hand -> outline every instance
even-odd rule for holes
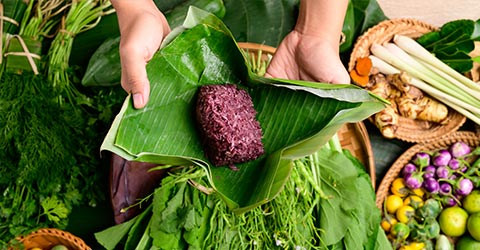
[[[346,84],[350,83],[350,78],[347,71],[341,61],[339,55],[339,40],[335,41],[334,38],[308,35],[302,34],[294,29],[284,39],[280,44],[267,70],[266,76],[271,77],[296,80],[301,80],[331,83],[342,83]]]
[[[120,54],[122,71],[121,80],[121,84],[124,90],[132,95],[133,99],[134,107],[138,109],[144,107],[148,101],[150,90],[150,85],[145,68],[147,63],[153,56],[160,46],[163,39],[170,32],[170,28],[164,15],[158,9],[153,1],[149,0],[138,0],[134,1],[124,0],[111,1],[117,12],[121,36],[120,45]]]

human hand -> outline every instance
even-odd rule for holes
[[[153,1],[149,0],[138,0],[134,1],[126,0],[112,0],[112,4],[117,12],[121,36],[120,45],[120,55],[122,71],[121,80],[122,87],[127,93],[132,94],[134,107],[138,109],[143,108],[149,100],[150,86],[146,71],[146,64],[153,56],[160,46],[163,39],[170,32],[170,28],[164,15],[158,9]]]
[[[332,83],[342,83],[346,84],[350,83],[350,78],[347,71],[341,61],[339,55],[339,41],[335,41],[334,38],[308,35],[302,34],[294,29],[282,40],[267,69],[266,77],[271,77],[296,80],[301,80]]]

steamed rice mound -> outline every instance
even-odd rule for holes
[[[259,122],[255,119],[256,113],[251,98],[245,90],[237,88],[236,84],[214,84],[201,86],[198,95],[196,110],[196,117],[202,140],[202,145],[208,159],[216,166],[232,165],[256,159],[264,153],[264,149],[262,141],[262,131]]]

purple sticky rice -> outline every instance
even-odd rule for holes
[[[213,84],[201,86],[198,95],[196,110],[196,117],[200,132],[203,148],[208,159],[216,166],[232,166],[233,164],[240,163],[256,159],[265,153],[262,141],[262,131],[259,123],[256,119],[256,114],[251,97],[245,90],[237,88],[236,84]]]

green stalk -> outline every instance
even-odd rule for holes
[[[410,84],[424,91],[433,97],[449,106],[454,103],[456,107],[464,107],[460,109],[472,110],[471,114],[476,116],[480,115],[480,108],[476,106],[473,106],[467,103],[463,103],[454,97],[443,92],[433,87],[421,80],[412,76],[411,79]],[[387,75],[390,74],[397,74],[401,73],[401,71],[382,60],[375,56],[368,56],[372,60],[372,64],[382,73]],[[451,106],[454,110],[460,111],[452,106]],[[448,100],[448,104],[444,102]]]
[[[71,100],[83,96],[75,88],[70,81],[68,73],[69,65],[69,59],[72,49],[74,37],[80,33],[94,27],[98,22],[104,13],[104,10],[111,6],[110,1],[104,0],[73,0],[70,5],[67,15],[62,18],[60,29],[52,42],[49,52],[49,61],[48,76],[54,87],[58,87],[61,91],[66,93],[68,99]],[[86,101],[85,96],[83,101]]]
[[[454,102],[450,102],[449,100],[444,99],[443,102],[447,105],[454,109],[466,117],[470,119],[477,124],[479,124],[480,126],[480,114],[478,113],[475,114],[466,109]],[[436,98],[442,98],[439,96],[433,96]]]
[[[478,101],[477,101],[469,95],[465,95],[461,89],[449,86],[444,83],[445,80],[434,74],[433,75],[426,73],[430,70],[423,71],[424,66],[419,63],[410,62],[406,62],[393,53],[382,45],[374,44],[371,47],[372,54],[397,68],[408,73],[413,76],[423,80],[427,82],[436,88],[457,98],[463,102],[467,102],[473,106],[478,105]]]
[[[480,96],[476,96],[471,94],[472,91],[468,88],[461,84],[457,85],[449,81],[441,75],[437,74],[427,67],[425,65],[408,54],[398,46],[392,43],[388,43],[383,46],[400,60],[408,64],[410,67],[409,71],[414,70],[420,73],[424,77],[419,77],[433,85],[437,85],[437,87],[446,93],[452,93],[456,95],[459,99],[470,102],[471,105],[480,104]]]
[[[470,88],[475,90],[480,91],[480,86],[468,78],[464,76],[450,67],[439,59],[431,54],[430,52],[414,40],[406,36],[398,35],[394,35],[393,41],[401,48],[408,53],[423,61],[436,67],[442,71],[450,75]]]
[[[418,58],[414,57],[417,60],[424,66],[440,76],[445,79],[452,84],[459,87],[463,90],[470,95],[474,97],[478,100],[480,100],[480,91],[474,88],[468,87],[470,86],[465,85],[457,79],[448,74],[440,69],[432,65],[427,63],[424,61],[418,60]]]

